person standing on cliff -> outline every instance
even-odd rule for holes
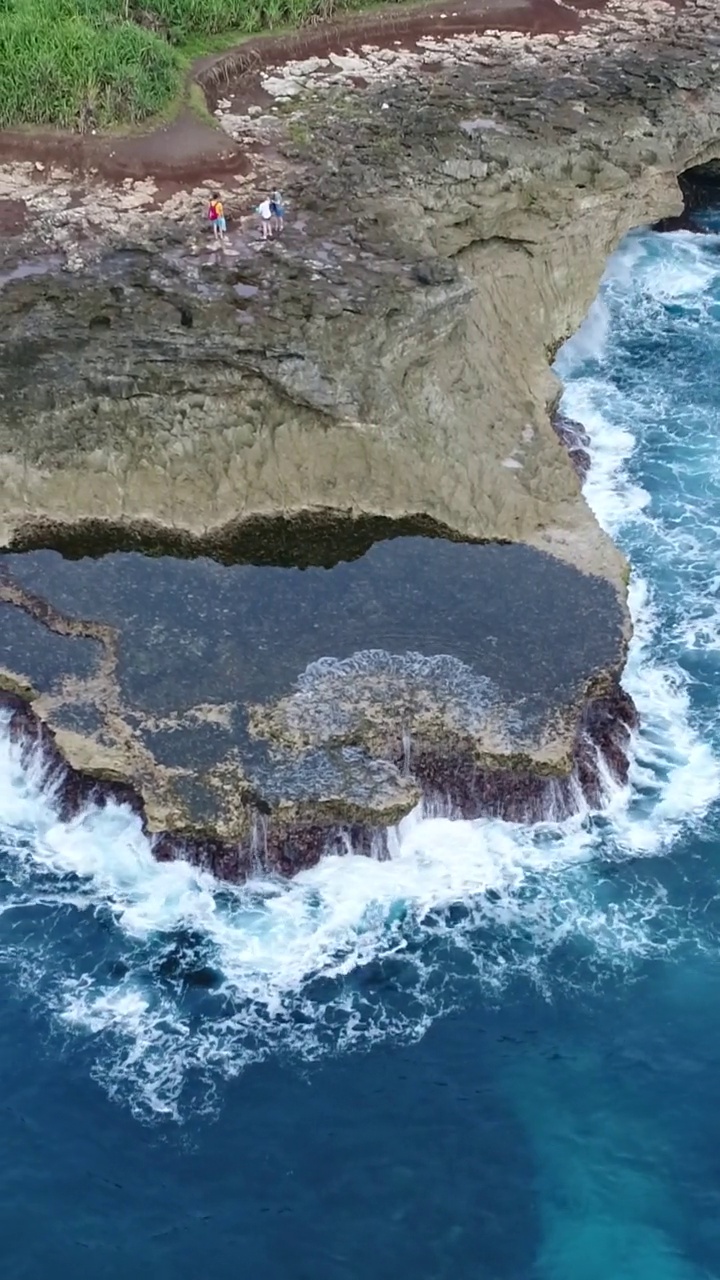
[[[272,218],[272,229],[275,234],[281,234],[284,228],[284,208],[280,192],[275,191],[270,201],[270,205]]]
[[[219,193],[215,193],[211,198],[208,208],[207,215],[213,229],[213,232],[216,240],[224,240],[226,233],[226,219],[224,213],[224,208]]]
[[[266,196],[257,208],[257,212],[260,218],[262,237],[263,241],[270,239],[272,234],[273,211],[272,210],[272,200],[270,196]]]

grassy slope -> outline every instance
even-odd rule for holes
[[[0,127],[24,124],[54,125],[74,129],[105,128],[116,124],[136,124],[163,111],[178,93],[189,58],[208,48],[230,43],[258,31],[301,24],[313,14],[329,18],[335,8],[353,8],[363,0],[0,0]]]

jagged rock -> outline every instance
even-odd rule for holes
[[[432,286],[444,284],[451,284],[457,281],[458,277],[457,265],[451,260],[432,259],[415,264],[412,274],[417,282],[426,286]]]
[[[580,480],[585,480],[591,466],[590,447],[590,439],[586,430],[581,424],[568,418],[564,415],[556,412],[552,417],[553,426],[563,444],[567,450],[573,465]]]

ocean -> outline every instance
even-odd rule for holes
[[[623,682],[641,711],[627,788],[608,783],[605,809],[533,827],[409,816],[391,836],[393,858],[329,857],[291,882],[222,886],[185,864],[156,864],[135,816],[112,803],[63,824],[39,762],[26,769],[0,728],[1,1229],[4,1280],[43,1280],[51,1272],[101,1280],[250,1277],[271,1280],[701,1280],[720,1276],[720,710],[720,217],[709,213],[706,234],[633,232],[613,256],[587,320],[557,357],[565,414],[587,426],[593,454],[586,499],[633,566],[629,593],[636,629]]]

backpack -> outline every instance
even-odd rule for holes
[[[217,207],[214,201],[209,204],[207,216],[209,220],[213,221],[217,220],[218,216],[217,211]]]

